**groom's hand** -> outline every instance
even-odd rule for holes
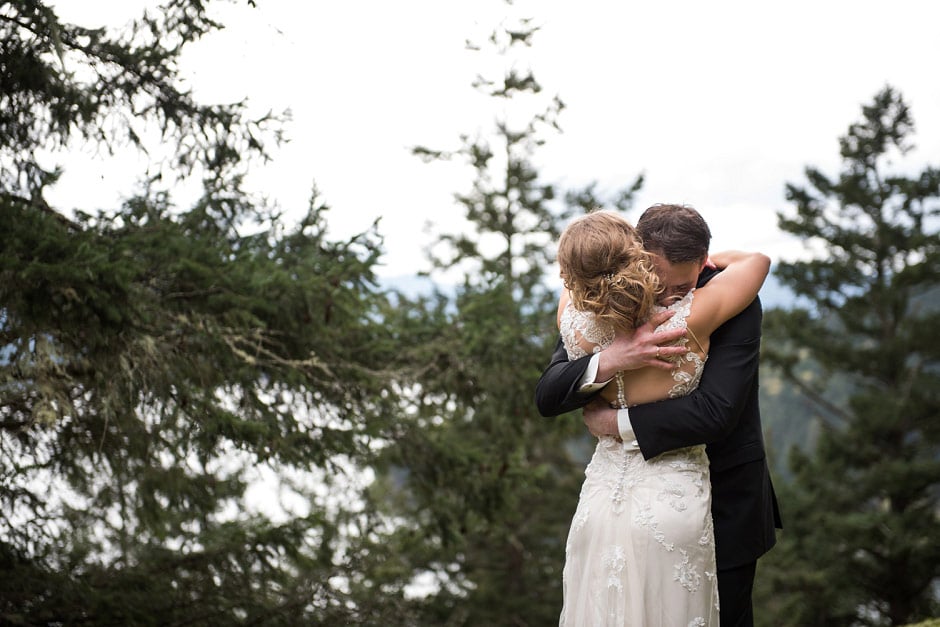
[[[595,437],[608,436],[615,436],[619,438],[619,429],[617,419],[617,410],[611,407],[604,399],[597,397],[586,405],[583,409],[583,419],[585,424],[588,429]]]
[[[685,335],[685,329],[681,328],[656,332],[655,328],[673,316],[673,312],[667,310],[652,316],[649,321],[628,335],[618,333],[613,342],[599,353],[598,370],[595,380],[602,381],[611,379],[617,371],[636,369],[649,366],[667,370],[675,368],[675,364],[664,358],[685,354],[689,350],[683,346],[674,346],[670,344]]]

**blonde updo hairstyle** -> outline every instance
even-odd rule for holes
[[[575,308],[581,311],[592,312],[599,319],[621,330],[632,330],[644,322],[649,315],[661,288],[648,253],[644,249],[636,229],[616,213],[600,210],[581,216],[570,223],[560,237],[557,256],[561,275]]]

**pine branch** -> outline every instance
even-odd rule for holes
[[[837,405],[826,399],[819,391],[815,389],[795,375],[788,369],[783,369],[783,376],[794,385],[795,385],[804,396],[825,412],[831,413],[831,417],[822,416],[823,423],[830,428],[837,428],[851,421],[852,415]]]
[[[65,216],[51,207],[39,196],[29,199],[8,192],[0,191],[0,198],[11,203],[24,205],[40,211],[51,216],[68,228],[75,231],[82,231],[83,227],[78,223]]]

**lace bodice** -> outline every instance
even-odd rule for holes
[[[612,327],[599,321],[592,312],[578,311],[570,300],[562,313],[560,320],[560,331],[569,359],[576,359],[588,355],[588,348],[593,354],[601,351],[613,342],[616,333]],[[675,383],[668,393],[668,398],[677,398],[688,394],[697,388],[704,366],[704,359],[691,349],[675,358],[678,367],[672,371]],[[690,314],[695,290],[693,289],[680,300],[667,307],[654,306],[654,314],[668,309],[675,312],[671,318],[657,328],[657,331],[678,328],[687,328],[687,318]],[[675,344],[689,346],[689,338],[685,336],[678,340]],[[621,378],[617,376],[616,383],[622,388]]]

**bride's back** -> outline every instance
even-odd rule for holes
[[[616,381],[604,389],[602,396],[614,406],[630,406],[683,396],[694,390],[698,385],[707,355],[707,336],[698,341],[694,329],[676,343],[688,347],[688,352],[675,358],[675,368],[670,371],[649,367],[619,373]],[[559,321],[560,331],[570,360],[602,350],[612,343],[616,330],[590,312],[578,311],[569,300],[564,306]],[[673,311],[674,315],[657,329],[688,328],[695,292],[691,290],[684,298],[666,308],[657,307],[656,311],[667,309]]]

